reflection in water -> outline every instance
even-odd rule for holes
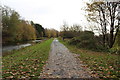
[[[2,47],[2,52],[5,52],[10,51],[15,49],[19,49],[23,47],[26,47],[32,45],[29,43],[25,44],[24,44],[13,46],[6,46]]]
[[[26,43],[26,44],[17,45],[5,46],[2,47],[2,52],[5,52],[13,50],[18,49],[29,46],[31,46],[31,44],[30,43]],[[43,41],[41,40],[35,40],[31,42],[36,43]]]
[[[31,42],[37,42],[35,43],[40,42],[43,40],[35,40]]]

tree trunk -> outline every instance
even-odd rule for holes
[[[108,9],[110,13],[110,18],[111,22],[110,29],[110,40],[109,44],[110,42],[109,47],[112,48],[113,47],[114,41],[114,30],[115,24],[114,26],[115,18],[115,14],[117,6],[117,3],[108,3]]]
[[[113,40],[114,35],[113,37],[114,28],[113,30],[113,23],[111,26],[112,29],[110,31],[110,44],[109,46],[111,49],[114,43]]]

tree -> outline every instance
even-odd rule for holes
[[[75,24],[69,28],[69,31],[75,32],[79,32],[82,31],[82,26]]]
[[[45,29],[45,37],[51,38],[52,37],[58,37],[58,31],[54,29]]]
[[[16,35],[19,22],[19,15],[16,11],[12,10],[8,7],[4,6],[6,7],[2,7],[3,9],[2,14],[2,18],[3,32],[2,30],[3,34],[3,40],[12,41],[12,42],[17,41],[15,39]],[[7,38],[9,39],[6,39]]]
[[[88,2],[87,7],[89,8],[85,9],[88,11],[88,19],[89,21],[93,21],[99,24],[101,26],[97,28],[99,29],[97,30],[101,31],[101,32],[103,36],[103,45],[106,46],[106,41],[107,27],[106,29],[107,24],[107,20],[108,16],[107,15],[106,4],[103,2],[94,2],[90,4]]]
[[[23,42],[24,41],[32,40],[36,39],[36,33],[35,29],[32,25],[27,23],[27,21],[21,20],[21,33],[20,31]]]
[[[34,24],[36,31],[37,38],[45,36],[44,35],[44,27],[43,29],[42,25],[38,24]]]
[[[110,25],[110,44],[109,45],[111,49],[115,41],[116,36],[119,30],[119,24],[116,28],[115,25],[115,19],[117,10],[116,10],[118,6],[119,2],[107,2],[108,12],[109,10],[110,22],[111,20]],[[117,32],[115,34],[114,36],[114,32]],[[115,30],[116,30],[117,31],[115,31]]]
[[[118,5],[118,2],[113,3],[115,2],[111,2],[105,3],[107,2],[102,2],[98,1],[100,2],[95,2],[88,4],[87,5],[87,9],[86,9],[88,12],[88,19],[89,21],[93,21],[99,24],[100,26],[101,27],[97,30],[101,30],[102,32],[103,38],[103,42],[104,46],[109,46],[109,48],[112,48],[113,44],[114,44],[115,40],[118,30],[119,27],[115,27],[116,24],[115,23],[116,18],[115,20],[116,12],[117,12],[116,9]],[[110,26],[109,30],[107,27],[109,23],[110,25],[108,26]],[[105,39],[107,39],[107,37],[109,37],[109,42]],[[110,36],[107,36],[107,33],[111,34],[110,35]],[[115,32],[115,36],[114,34]]]
[[[31,25],[30,25],[28,21],[22,20],[20,19],[20,15],[15,11],[11,9],[10,8],[5,6],[6,7],[2,7],[2,19],[3,17],[2,24],[2,34],[3,44],[14,43],[21,42],[22,41],[26,41],[34,39],[36,39],[36,33],[34,27]]]
[[[17,35],[16,35],[19,30],[18,31],[19,26],[19,22],[20,22],[19,18],[19,14],[17,12],[13,12],[10,17],[10,21],[8,29],[9,30],[9,34],[11,34],[10,38],[12,38],[13,42],[17,40],[16,36],[17,38]]]
[[[68,26],[65,22],[61,28],[60,36],[64,38],[62,39],[68,38],[72,38],[80,35],[81,30],[82,32],[82,27],[80,25],[74,24],[73,26],[69,27]]]

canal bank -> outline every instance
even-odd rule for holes
[[[2,52],[3,54],[10,51],[15,50],[16,50],[29,46],[33,45],[33,44],[42,42],[42,40],[35,40],[33,41],[32,41],[25,43],[14,45],[7,45],[9,46],[5,45],[7,46],[2,46]]]

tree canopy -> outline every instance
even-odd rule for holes
[[[23,41],[32,40],[36,39],[36,34],[35,36],[36,32],[34,28],[31,24],[28,23],[30,22],[20,19],[20,16],[17,12],[6,6],[5,6],[3,7],[2,8],[2,34],[3,44],[6,43],[10,43]]]

